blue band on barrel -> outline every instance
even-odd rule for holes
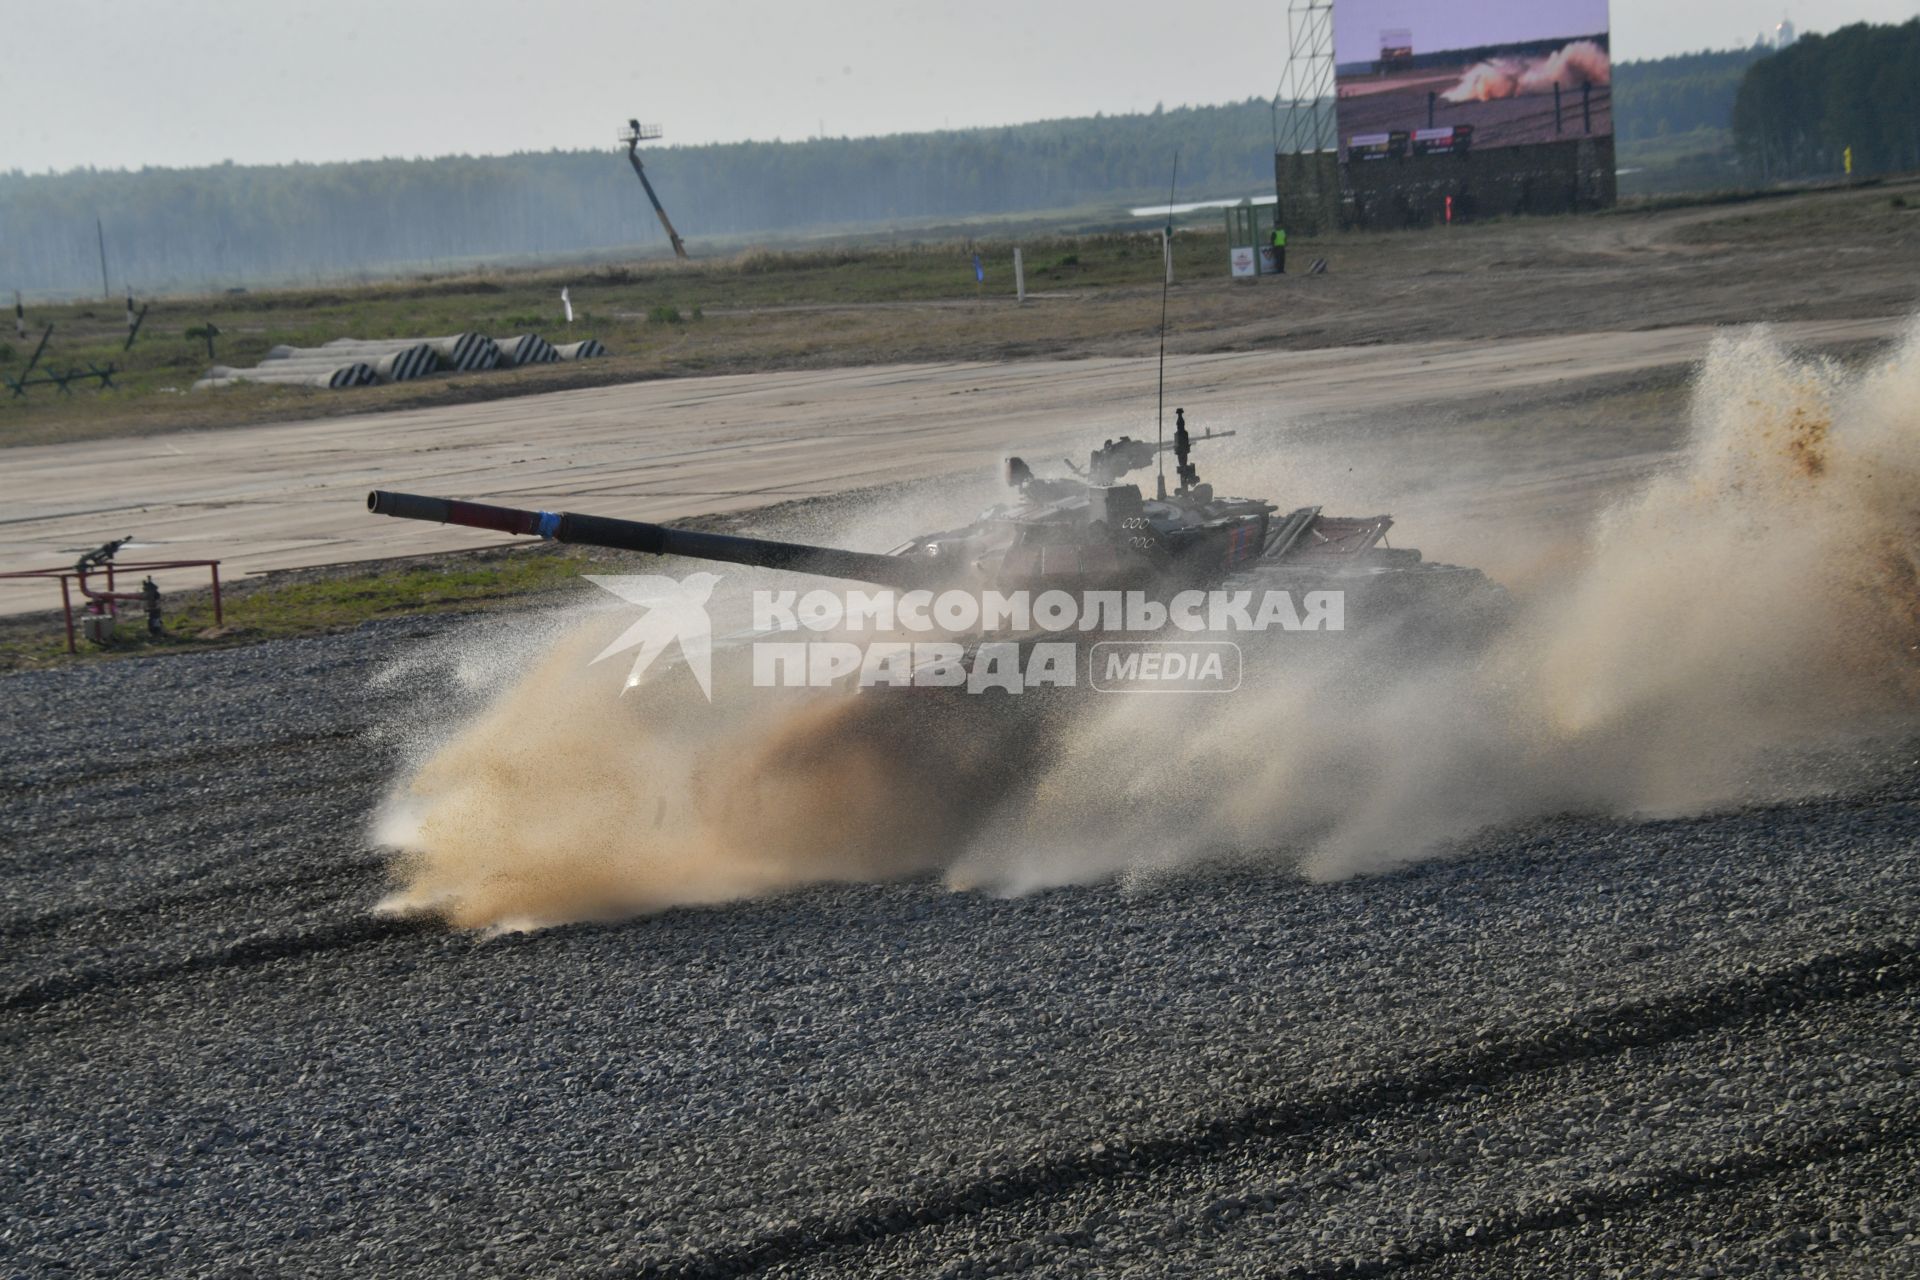
[[[556,537],[559,530],[560,516],[556,513],[545,511],[538,512],[535,532],[542,538],[551,540]]]

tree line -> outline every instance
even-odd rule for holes
[[[1898,25],[1853,24],[1826,35],[1809,35],[1747,69],[1733,107],[1735,145],[1750,171],[1764,180],[1834,174],[1843,168],[1845,151],[1851,147],[1854,173],[1875,173],[1920,167],[1920,18]]]
[[[105,226],[111,278],[144,289],[205,287],[461,263],[493,257],[665,246],[665,238],[623,154],[610,150],[318,164],[0,174],[0,285],[35,292],[88,292],[100,283],[95,217]],[[1271,185],[1274,117],[1266,99],[1231,104],[922,134],[666,147],[642,150],[648,174],[677,226],[690,241],[1074,207],[1095,202],[1165,200],[1172,154],[1179,146],[1182,193],[1246,193]]]
[[[95,218],[105,226],[111,284],[151,292],[445,268],[505,257],[665,249],[665,239],[622,154],[609,150],[336,163],[0,173],[0,288],[71,297],[100,288]],[[1187,199],[1239,195],[1271,188],[1273,138],[1287,123],[1264,98],[1231,103],[917,134],[665,147],[643,151],[646,168],[678,228],[691,241],[860,228],[1166,198],[1170,156],[1180,148],[1180,194]],[[1737,54],[1700,54],[1617,66],[1616,128],[1629,137],[1728,120]]]
[[[1623,141],[1639,141],[1706,128],[1725,129],[1730,126],[1735,98],[1746,71],[1770,52],[1764,45],[1745,49],[1689,53],[1657,59],[1617,63],[1613,70],[1616,138]]]

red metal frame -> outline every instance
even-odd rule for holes
[[[0,572],[0,580],[37,578],[56,579],[60,582],[68,652],[77,653],[71,584],[77,584],[81,595],[90,603],[87,612],[101,612],[117,618],[117,601],[144,601],[143,593],[116,592],[116,571],[136,571],[144,573],[171,569],[204,567],[209,569],[216,625],[223,623],[223,608],[217,560],[189,560],[109,563],[94,570],[70,568]],[[101,592],[89,587],[87,579],[90,572],[105,572],[108,590]]]

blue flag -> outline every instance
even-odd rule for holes
[[[984,269],[982,261],[978,253],[972,254],[972,260],[975,277],[977,283],[984,283]]]

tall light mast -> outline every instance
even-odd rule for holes
[[[688,256],[683,242],[671,223],[646,174],[638,153],[638,146],[641,141],[654,140],[662,136],[662,129],[656,125],[642,125],[635,119],[629,121],[628,127],[619,137],[627,145],[629,160],[670,240],[676,256],[685,260]]]

